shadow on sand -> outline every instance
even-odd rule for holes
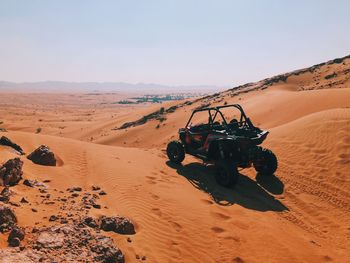
[[[257,182],[241,174],[237,185],[231,188],[226,188],[217,184],[215,180],[215,170],[213,166],[207,165],[200,163],[192,163],[185,165],[177,165],[168,161],[167,165],[176,170],[178,174],[184,177],[196,188],[210,195],[213,200],[219,205],[228,206],[235,204],[237,204],[248,209],[259,211],[283,211],[289,209],[285,206],[271,194],[279,194],[283,193],[284,185],[277,177],[271,176],[267,178],[259,175],[257,175]]]

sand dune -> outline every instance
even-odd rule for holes
[[[64,198],[68,196],[66,189],[73,186],[80,186],[85,191],[90,191],[92,185],[99,185],[108,194],[98,199],[102,209],[91,209],[88,213],[93,216],[121,214],[131,218],[136,226],[136,235],[130,236],[108,233],[125,255],[126,262],[139,262],[135,255],[147,257],[145,262],[347,262],[350,255],[348,248],[350,244],[350,178],[350,97],[349,74],[345,73],[349,67],[349,58],[339,63],[324,64],[311,71],[290,75],[285,82],[279,81],[265,88],[261,81],[241,89],[231,90],[179,107],[172,113],[165,113],[166,121],[150,120],[140,126],[119,130],[111,130],[127,122],[134,121],[159,109],[160,105],[150,106],[116,108],[96,106],[93,113],[88,106],[67,104],[61,116],[59,107],[43,108],[41,101],[36,104],[35,114],[28,110],[16,110],[16,101],[8,102],[11,110],[7,112],[2,106],[3,126],[10,131],[1,133],[22,146],[25,152],[29,153],[41,144],[48,144],[61,161],[58,167],[37,166],[23,156],[24,179],[50,180],[47,184],[51,199]],[[241,170],[238,185],[231,189],[221,187],[215,182],[213,168],[205,165],[191,157],[187,157],[181,167],[168,162],[164,150],[166,143],[177,135],[177,129],[184,125],[193,109],[205,103],[215,106],[224,103],[241,103],[254,123],[271,131],[264,145],[276,153],[279,160],[279,167],[274,177],[266,179],[257,177],[254,168]],[[53,225],[47,218],[52,214],[69,213],[61,207],[63,203],[45,204],[37,188],[31,188],[20,184],[10,189],[15,193],[12,200],[18,204],[23,196],[30,202],[13,208],[18,216],[19,224],[28,228]],[[19,155],[14,150],[0,145],[0,163]],[[43,128],[42,134],[35,134],[32,123],[39,124],[38,117]],[[7,246],[6,235],[0,235],[0,247]],[[178,103],[161,105],[166,109]],[[331,78],[324,78],[334,72],[338,75]]]

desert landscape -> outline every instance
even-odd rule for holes
[[[118,104],[114,102],[133,96],[126,93],[42,92],[21,92],[1,91],[0,98],[0,183],[0,262],[249,262],[350,262],[350,55],[305,68],[207,95],[162,103]],[[178,139],[178,129],[184,127],[193,109],[237,103],[242,105],[246,113],[256,125],[271,132],[262,146],[272,149],[278,159],[278,169],[272,177],[258,178],[254,168],[241,169],[237,185],[227,188],[217,184],[212,168],[188,154],[181,166],[167,161],[166,148],[169,141]]]

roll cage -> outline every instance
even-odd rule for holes
[[[238,104],[230,104],[232,105],[228,105],[213,107],[211,107],[199,109],[194,110],[191,115],[185,127],[186,128],[188,128],[194,115],[199,112],[208,111],[208,123],[210,126],[214,125],[215,120],[219,113],[223,121],[222,125],[227,126],[228,124],[224,116],[221,111],[221,109],[226,108],[232,107],[237,109],[239,110],[241,114],[239,122],[239,126],[243,126],[254,127],[249,119],[246,115],[242,107]]]

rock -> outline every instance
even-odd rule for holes
[[[9,202],[11,193],[9,189],[9,187],[6,187],[1,191],[0,196],[0,201],[5,202],[5,203]]]
[[[42,247],[47,248],[56,249],[61,248],[64,244],[64,234],[62,233],[57,233],[54,231],[49,231],[51,230],[47,231],[41,232],[37,239],[37,244]]]
[[[93,204],[93,207],[96,209],[101,209],[101,205],[97,204]]]
[[[107,262],[124,263],[125,261],[123,254],[114,244],[112,239],[97,233],[95,230],[83,227],[79,227],[78,225],[67,224],[67,225],[54,226],[47,228],[42,228],[38,230],[38,232],[32,234],[33,244],[27,244],[26,251],[34,248],[35,253],[42,253],[45,255],[42,260],[44,262],[77,262],[82,260],[88,262]]]
[[[38,187],[47,188],[47,186],[43,183],[39,181],[35,180],[25,179],[23,182],[24,185],[31,187]]]
[[[19,207],[21,207],[19,206],[21,205],[16,202],[9,201],[8,203],[12,206]]]
[[[19,158],[15,158],[9,160],[4,164],[0,167],[0,184],[7,186],[7,185],[12,186],[18,184],[18,182],[22,179],[23,171],[22,173],[23,160],[22,162]]]
[[[93,185],[92,188],[93,191],[97,191],[101,189],[99,186],[97,186]]]
[[[106,195],[108,194],[104,191],[102,189],[99,193],[99,195]]]
[[[9,246],[14,247],[18,247],[20,244],[20,239],[18,238],[14,238],[10,240],[8,240],[8,242]]]
[[[17,151],[22,155],[24,155],[25,154],[23,150],[20,146],[13,142],[8,138],[4,136],[3,135],[0,139],[0,145],[8,146],[11,147]]]
[[[98,255],[94,258],[95,260],[107,263],[124,263],[124,257],[120,250],[114,247],[112,247],[102,244],[104,245],[98,245],[94,247],[93,246],[93,251],[100,255]]]
[[[8,237],[8,242],[10,246],[15,247],[19,246],[21,241],[24,239],[25,235],[25,234],[24,230],[18,227],[13,227]]]
[[[83,224],[84,224],[92,228],[97,228],[98,226],[97,222],[96,221],[96,220],[91,217],[85,217],[83,220]]]
[[[73,188],[68,188],[67,191],[70,192],[81,192],[82,190],[82,188],[80,187],[71,187]]]
[[[19,201],[22,203],[30,203],[28,201],[25,197],[21,197],[23,198]]]
[[[54,153],[50,150],[48,146],[42,145],[39,147],[26,157],[34,163],[37,164],[49,166],[56,166],[56,159]]]
[[[59,218],[55,215],[51,215],[49,219],[49,221],[53,222],[51,221],[55,221]]]
[[[126,234],[130,235],[131,234],[135,234],[135,229],[133,223],[128,218],[116,216],[117,217],[107,217],[103,216],[101,219],[101,222],[100,226],[102,230],[107,231],[112,231],[121,234]]]
[[[0,205],[0,232],[3,232],[8,230],[17,223],[17,219],[14,213],[11,208],[8,207],[3,205]]]
[[[39,211],[35,208],[30,209],[34,212],[38,212]]]

